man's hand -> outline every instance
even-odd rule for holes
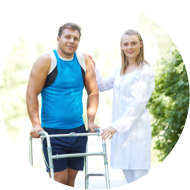
[[[42,127],[37,125],[38,126],[34,126],[30,133],[30,135],[34,138],[40,138],[39,133],[39,131],[44,131]]]
[[[95,128],[101,128],[98,126],[93,122],[89,122],[88,124],[88,128],[90,131],[91,132],[95,132],[94,129]]]

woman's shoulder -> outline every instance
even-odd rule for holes
[[[141,75],[154,75],[153,71],[150,65],[149,65],[145,63],[143,67],[141,69]]]

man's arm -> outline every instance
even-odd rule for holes
[[[87,106],[88,125],[88,129],[90,129],[92,133],[93,131],[94,133],[94,128],[99,128],[95,123],[94,125],[94,121],[98,106],[99,102],[99,93],[96,81],[96,76],[93,63],[89,56],[87,54],[83,54],[85,62],[86,68],[85,83],[85,87],[88,95]]]
[[[27,88],[26,97],[26,101],[28,113],[32,124],[33,128],[30,133],[30,135],[34,138],[39,138],[39,131],[43,131],[42,127],[41,126],[39,115],[39,107],[38,96],[41,92],[43,88],[48,73],[50,69],[51,63],[51,58],[49,54],[44,54],[37,59],[33,66],[31,71]]]

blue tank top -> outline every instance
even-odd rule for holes
[[[82,118],[83,112],[83,105],[82,100],[84,84],[83,77],[84,73],[83,73],[80,65],[77,58],[76,53],[74,53],[73,60],[69,61],[65,61],[59,58],[56,50],[53,50],[57,60],[57,67],[53,70],[56,72],[52,72],[52,77],[54,74],[54,81],[49,85],[45,85],[41,93],[42,100],[41,117],[41,127],[60,129],[70,129],[78,127],[84,124],[83,117]],[[46,84],[48,80],[46,78]]]

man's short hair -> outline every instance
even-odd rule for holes
[[[78,25],[74,23],[67,23],[63,25],[59,28],[58,35],[60,37],[61,37],[63,30],[67,28],[73,30],[77,30],[79,33],[81,38],[81,27]]]

